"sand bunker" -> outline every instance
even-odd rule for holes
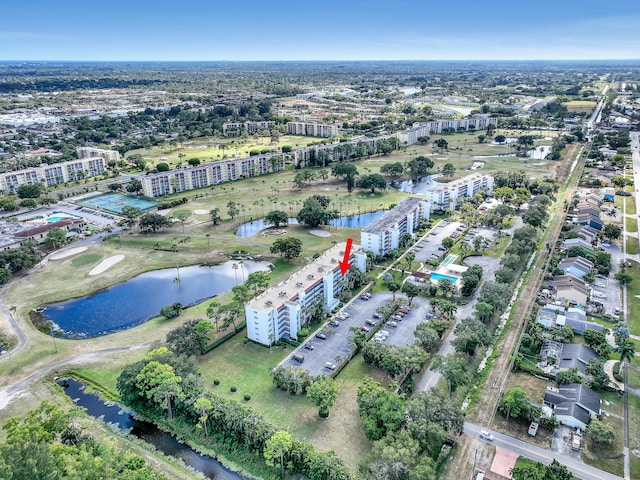
[[[330,237],[331,235],[332,234],[327,231],[315,229],[309,231],[310,234],[321,237]]]
[[[87,247],[77,247],[73,248],[62,250],[53,254],[48,258],[51,260],[57,260],[62,259],[78,254],[87,250]]]
[[[205,215],[209,214],[209,212],[208,210],[198,209],[199,210],[194,210],[194,212],[193,213],[197,215]]]
[[[125,257],[125,255],[119,254],[105,259],[101,262],[89,272],[89,275],[92,276],[98,275],[104,272],[114,265],[122,261]]]

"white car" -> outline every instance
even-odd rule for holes
[[[494,436],[487,430],[481,430],[480,435],[480,437],[488,441],[492,441],[494,440]]]

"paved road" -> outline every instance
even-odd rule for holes
[[[554,459],[565,466],[577,477],[584,480],[621,480],[621,477],[611,474],[585,464],[579,460],[569,456],[543,449],[498,432],[492,431],[495,439],[491,442],[486,442],[506,449],[522,456],[547,465],[551,463]],[[464,434],[474,437],[479,438],[480,431],[483,427],[465,421],[464,428]]]

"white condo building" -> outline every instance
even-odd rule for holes
[[[371,251],[377,255],[385,255],[399,246],[400,237],[405,233],[412,234],[420,218],[429,218],[429,205],[422,198],[414,197],[407,197],[401,201],[398,205],[381,217],[362,229],[361,234],[361,246],[366,251]]]
[[[0,174],[0,189],[5,192],[11,194],[15,193],[20,185],[33,184],[39,183],[47,187],[61,184],[72,181],[98,176],[102,174],[106,171],[106,163],[104,158],[100,157],[91,157],[48,165],[44,164],[39,167],[30,168],[17,171],[9,172]]]
[[[270,288],[249,302],[245,308],[248,338],[264,345],[269,345],[282,338],[297,339],[297,332],[301,329],[308,314],[307,309],[320,299],[326,310],[330,311],[339,304],[338,296],[346,284],[346,276],[342,275],[338,261],[343,259],[346,245],[343,241],[334,246],[310,264],[305,266],[286,280]],[[355,244],[349,260],[353,267],[366,272],[366,254]]]
[[[120,153],[115,150],[100,149],[92,147],[78,147],[77,150],[77,157],[81,159],[99,157],[103,158],[107,162],[111,161],[116,162],[120,161]]]
[[[491,175],[478,173],[474,173],[448,183],[440,184],[427,188],[426,194],[426,200],[429,204],[431,209],[451,210],[455,209],[459,202],[460,198],[471,197],[483,189],[490,195],[493,187],[494,179]]]
[[[338,126],[331,124],[296,122],[289,122],[287,125],[287,130],[288,134],[297,135],[302,135],[320,137],[332,137],[338,135]]]
[[[497,126],[497,118],[486,115],[478,115],[476,116],[459,119],[447,119],[424,122],[414,123],[411,128],[398,133],[397,136],[401,144],[411,145],[417,143],[419,138],[441,133],[444,131],[453,132],[473,130],[486,130],[490,125]]]

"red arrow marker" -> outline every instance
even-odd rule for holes
[[[347,240],[346,247],[343,260],[339,262],[340,267],[343,277],[351,266],[349,262],[350,253],[352,245],[352,240],[353,239],[349,238]]]

